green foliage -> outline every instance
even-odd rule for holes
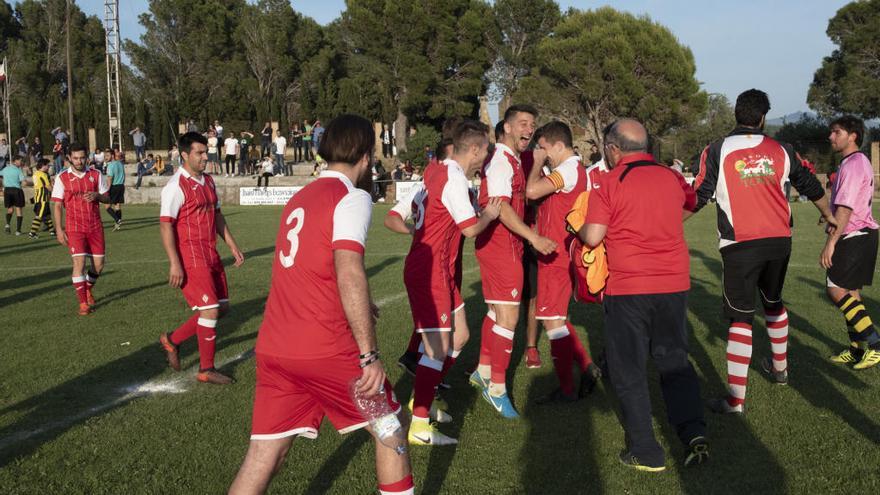
[[[826,116],[839,113],[852,113],[867,119],[880,117],[880,43],[880,0],[865,0],[850,3],[840,9],[829,22],[827,32],[830,39],[837,47],[830,56],[824,58],[821,66],[816,72],[807,97],[807,101],[811,108]]]
[[[807,117],[797,122],[786,123],[775,132],[774,139],[791,144],[800,155],[816,165],[817,173],[830,173],[834,168],[834,164],[838,159],[830,146],[828,138],[830,132],[827,121],[821,118]]]
[[[652,134],[661,135],[669,129],[686,123],[688,118],[698,114],[706,106],[706,97],[695,78],[695,65],[691,50],[681,44],[667,28],[644,17],[639,17],[607,7],[589,11],[569,10],[551,35],[542,40],[537,49],[537,64],[522,82],[513,100],[536,103],[545,118],[556,118],[585,129],[590,137],[599,138],[603,127],[619,116],[633,117],[643,122]]]
[[[441,137],[440,133],[433,127],[428,125],[417,125],[415,134],[408,139],[408,146],[406,151],[399,153],[398,158],[402,161],[410,160],[413,165],[424,167],[428,164],[425,152],[425,147],[428,146],[432,151],[436,151],[436,147]]]
[[[684,125],[673,129],[667,134],[657,140],[660,145],[660,153],[659,158],[666,163],[671,163],[673,159],[677,158],[683,161],[686,165],[695,167],[697,159],[705,146],[729,133],[735,127],[735,120],[733,108],[726,96],[712,93],[708,95],[706,108],[694,118]]]

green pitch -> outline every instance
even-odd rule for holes
[[[99,304],[94,316],[77,317],[67,252],[45,234],[38,242],[0,234],[0,357],[0,493],[100,493],[211,494],[225,492],[247,448],[255,375],[253,347],[267,295],[280,207],[225,207],[227,218],[248,259],[243,267],[227,267],[233,311],[218,327],[218,363],[239,382],[227,388],[196,383],[193,376],[199,361],[194,340],[186,343],[182,353],[185,372],[168,370],[156,339],[160,332],[172,330],[189,315],[180,292],[167,286],[167,263],[159,240],[156,207],[126,207],[123,231],[107,233],[107,266],[94,291]],[[791,376],[789,387],[773,385],[760,374],[756,360],[770,352],[762,320],[756,321],[754,356],[745,417],[707,415],[712,454],[710,464],[685,471],[681,463],[682,450],[666,421],[656,381],[653,386],[657,434],[669,453],[667,472],[657,475],[636,473],[620,465],[616,456],[624,442],[608,385],[599,386],[591,397],[574,405],[538,408],[531,401],[556,386],[546,337],[540,343],[544,367],[528,371],[522,363],[522,323],[510,373],[514,400],[523,417],[516,422],[502,420],[468,383],[462,371],[477,359],[480,322],[485,311],[471,242],[467,247],[463,290],[473,339],[448,377],[454,388],[447,395],[455,421],[441,430],[460,439],[457,447],[411,449],[418,494],[591,493],[850,493],[880,488],[877,461],[880,451],[880,369],[855,372],[825,360],[846,343],[842,316],[823,296],[824,278],[817,261],[824,238],[811,205],[796,204],[794,248],[785,294],[791,323],[789,357]],[[715,214],[710,207],[688,223],[693,285],[690,297],[691,357],[702,380],[704,398],[724,393],[726,324],[720,317],[720,263],[715,240]],[[273,493],[374,493],[373,445],[364,431],[340,436],[325,423],[317,440],[297,440],[272,488]],[[412,383],[394,363],[408,340],[411,322],[401,274],[409,240],[380,226],[388,207],[375,208],[366,259],[372,294],[383,310],[378,331],[386,369],[400,399],[409,399]],[[573,308],[572,319],[595,352],[603,346],[601,308],[581,305]],[[865,291],[869,312],[880,321],[880,293],[875,287]],[[220,246],[221,255],[229,262],[228,250]]]

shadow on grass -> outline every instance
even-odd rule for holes
[[[0,411],[0,415],[15,412],[25,413],[21,418],[0,429],[0,468],[17,459],[30,455],[42,445],[53,440],[67,431],[92,419],[105,414],[137,398],[147,396],[156,392],[138,388],[156,378],[168,369],[159,344],[145,346],[127,355],[107,363],[32,397],[6,407]],[[221,321],[221,327],[234,328],[262,313],[264,298],[259,297],[233,305],[232,312]],[[230,346],[255,339],[256,331],[249,334],[218,340],[218,357],[222,356],[222,350]],[[186,382],[195,379],[187,374],[174,374],[166,380],[155,384],[157,388],[179,381]],[[188,342],[181,347],[181,360],[185,359],[198,350],[194,343]],[[227,366],[233,368],[253,354],[249,351],[241,355]],[[139,288],[128,291],[135,294],[145,288]],[[157,336],[162,329],[156,329]]]

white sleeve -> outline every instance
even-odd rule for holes
[[[170,181],[163,189],[161,193],[160,208],[160,221],[169,222],[173,222],[176,220],[184,201],[184,195],[177,182],[178,181]]]
[[[61,179],[61,174],[57,174],[55,178],[52,192],[51,199],[57,201],[62,201],[64,197],[64,185]]]
[[[333,216],[333,231],[331,243],[331,249],[344,249],[354,251],[363,255],[371,220],[372,208],[372,201],[369,193],[360,189],[353,189],[337,204]]]
[[[512,193],[513,169],[502,152],[495,155],[486,170],[487,190],[489,197],[503,197],[512,198]]]
[[[560,190],[565,193],[571,192],[577,184],[578,178],[578,172],[579,162],[575,162],[572,166],[558,167],[555,172],[559,172],[563,180],[563,186]]]
[[[99,179],[98,180],[98,190],[99,194],[106,194],[109,190],[109,179],[99,172],[98,175]]]
[[[412,204],[417,194],[424,189],[423,183],[419,183],[412,187],[408,195],[400,200],[391,210],[393,212],[397,214],[405,221],[409,220],[412,216]]]
[[[466,178],[460,174],[451,175],[442,191],[441,201],[460,229],[466,228],[476,223],[476,215],[468,193],[468,187]]]

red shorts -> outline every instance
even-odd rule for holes
[[[448,332],[452,331],[454,291],[454,283],[432,280],[431,278],[417,277],[409,277],[405,275],[404,279],[409,299],[415,332],[419,333],[440,332]]]
[[[569,267],[557,265],[546,265],[539,262],[537,272],[536,319],[543,320],[566,319],[572,295],[572,277]]]
[[[225,271],[222,266],[216,267],[208,267],[186,268],[182,290],[187,303],[193,310],[204,310],[218,307],[222,303],[228,302],[229,298]]]
[[[71,256],[88,256],[103,257],[105,253],[104,233],[103,228],[88,232],[80,232],[66,231],[68,241],[69,249]]]
[[[521,301],[524,276],[522,263],[504,263],[487,256],[478,256],[482,286],[483,297],[487,304],[502,304],[517,305]]]
[[[362,375],[356,355],[317,359],[287,359],[257,353],[256,358],[256,386],[252,421],[251,440],[272,440],[298,435],[308,438],[316,438],[322,420],[326,416],[341,435],[368,426],[349,395],[349,383]],[[389,405],[396,412],[400,411],[400,406],[390,383],[386,378],[385,385]]]

